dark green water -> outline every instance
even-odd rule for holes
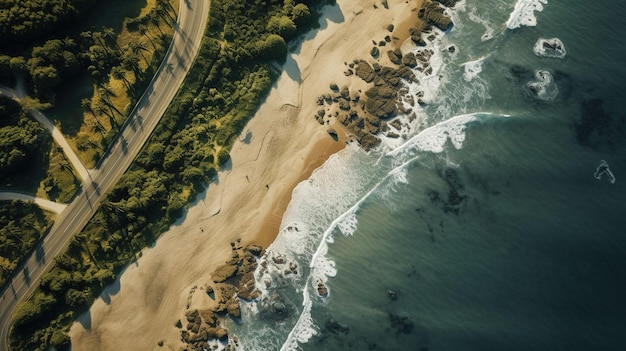
[[[333,157],[326,165],[298,187],[282,224],[284,229],[270,251],[298,264],[298,274],[288,275],[270,263],[269,273],[258,274],[259,282],[271,282],[266,301],[246,306],[242,324],[233,326],[245,350],[626,350],[626,145],[624,135],[626,72],[626,2],[544,1],[542,11],[534,12],[536,25],[510,29],[516,1],[494,0],[466,1],[454,10],[455,28],[431,45],[437,53],[433,66],[440,67],[436,79],[421,79],[430,105],[418,114],[419,129],[416,124],[401,141],[390,141],[383,150],[366,154],[354,148]],[[559,38],[568,52],[563,59],[542,57],[532,51],[539,38]],[[604,159],[617,181],[611,183],[606,172],[596,179],[593,174]],[[324,281],[329,291],[328,297],[318,297],[316,285]],[[456,49],[452,54],[446,49],[453,44]],[[541,78],[536,76],[538,71],[548,72]]]

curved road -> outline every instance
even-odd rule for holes
[[[11,323],[11,316],[17,305],[31,294],[38,285],[39,278],[52,267],[55,257],[67,247],[72,236],[83,228],[94,213],[103,197],[114,185],[130,165],[154,129],[182,83],[197,54],[208,19],[209,0],[182,0],[180,4],[178,22],[171,45],[153,80],[129,117],[121,132],[89,179],[84,179],[82,189],[75,199],[57,218],[49,233],[36,247],[32,255],[16,270],[11,279],[0,291],[0,351],[8,350],[8,334]]]

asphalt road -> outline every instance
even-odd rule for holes
[[[91,172],[90,179],[83,180],[83,188],[72,203],[57,217],[53,226],[42,242],[38,243],[33,253],[16,272],[10,282],[4,286],[0,292],[0,351],[8,351],[8,334],[11,324],[11,316],[19,302],[30,296],[38,285],[40,277],[52,267],[55,257],[64,251],[73,235],[81,230],[92,216],[106,193],[111,189],[128,168],[147,140],[175,95],[197,54],[208,19],[209,0],[182,0],[180,4],[178,22],[171,46],[151,83],[131,114],[118,137],[95,171]]]

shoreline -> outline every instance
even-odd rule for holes
[[[331,156],[344,147],[346,138],[340,131],[340,141],[334,141],[326,131],[332,126],[321,126],[314,118],[317,109],[316,98],[327,92],[330,82],[359,89],[358,81],[344,75],[344,63],[355,59],[369,57],[371,39],[383,39],[388,24],[396,24],[415,14],[409,10],[421,2],[390,1],[390,9],[384,9],[378,1],[369,0],[355,3],[348,0],[338,0],[336,6],[326,7],[321,28],[307,34],[298,47],[298,53],[288,58],[281,76],[253,118],[249,121],[231,150],[231,168],[220,172],[207,189],[185,213],[182,219],[161,235],[154,246],[143,250],[139,259],[124,270],[113,285],[107,288],[86,313],[82,314],[70,330],[73,348],[94,350],[133,349],[150,350],[158,348],[157,343],[163,342],[163,349],[177,349],[185,345],[180,340],[180,330],[174,326],[189,310],[206,308],[214,301],[200,291],[210,280],[214,270],[230,258],[232,241],[241,240],[242,244],[258,243],[267,248],[277,236],[283,215],[289,203],[293,189]]]

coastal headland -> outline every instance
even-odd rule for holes
[[[351,129],[338,118],[322,118],[323,128],[315,117],[320,110],[319,97],[327,95],[331,84],[356,92],[369,90],[367,79],[358,79],[347,73],[349,64],[362,59],[375,59],[372,54],[372,40],[382,53],[380,65],[386,65],[394,56],[386,54],[387,49],[399,48],[405,39],[419,43],[418,33],[411,29],[426,29],[418,15],[425,7],[437,15],[443,13],[433,8],[439,3],[428,0],[367,0],[361,1],[337,0],[337,4],[325,8],[320,29],[307,33],[299,46],[291,50],[283,67],[282,74],[255,115],[246,126],[232,148],[230,166],[222,171],[178,222],[159,238],[154,246],[144,250],[140,258],[124,270],[118,278],[71,328],[72,348],[78,350],[178,350],[193,346],[181,339],[181,330],[196,329],[198,318],[210,317],[209,310],[215,306],[216,271],[232,277],[227,262],[253,267],[252,258],[270,245],[279,231],[282,216],[290,200],[292,190],[334,153],[338,152],[352,139],[360,140],[355,129]],[[225,310],[236,315],[237,307],[226,304]],[[412,59],[405,59],[407,68],[414,64]],[[390,80],[377,74],[373,79]],[[224,331],[213,330],[218,338]],[[380,41],[387,42],[383,52]],[[446,19],[439,19],[444,27]]]

